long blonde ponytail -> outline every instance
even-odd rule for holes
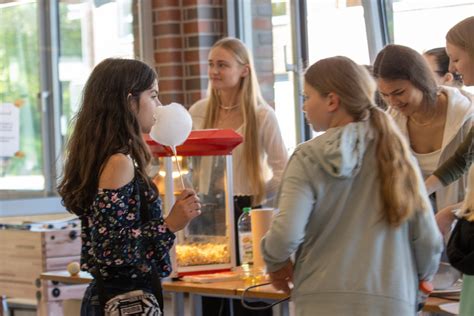
[[[404,140],[389,116],[374,106],[370,108],[370,121],[376,131],[377,129],[376,157],[381,184],[381,193],[382,201],[386,218],[389,224],[394,226],[398,226],[408,219],[411,218],[416,210],[423,210],[427,208],[426,202],[419,193],[419,189],[422,182],[421,176],[417,170],[406,141]]]

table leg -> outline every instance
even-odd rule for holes
[[[277,316],[289,316],[289,302],[287,301],[285,301],[281,303],[274,306],[273,309],[273,314]]]
[[[229,311],[229,316],[234,316],[233,300],[234,299],[230,298],[228,299]]]
[[[63,315],[64,311],[63,310],[63,304],[62,300],[54,301],[48,301],[47,293],[48,289],[47,284],[49,283],[46,281],[42,281],[38,279],[36,282],[37,290],[37,310],[36,314],[39,316],[48,316]]]
[[[189,297],[191,312],[191,316],[202,316],[202,296],[198,294],[191,293],[190,292]]]
[[[38,305],[37,311],[37,315],[40,316],[53,316],[62,315],[64,314],[62,301],[56,301],[50,302],[40,301]]]
[[[172,306],[172,314],[175,316],[184,316],[184,310],[185,306],[184,297],[184,293],[180,292],[171,292]]]

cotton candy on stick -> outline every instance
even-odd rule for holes
[[[181,172],[177,159],[176,147],[182,144],[188,137],[192,128],[192,120],[189,112],[180,104],[176,103],[172,103],[164,106],[158,106],[155,110],[155,114],[154,114],[156,121],[150,132],[150,137],[154,140],[163,145],[171,147],[174,155],[181,181],[182,188],[185,189],[184,181]]]
[[[176,147],[175,146],[171,146],[171,148],[173,152],[175,160],[176,165],[179,173],[182,186],[183,189],[185,189],[185,186],[181,171],[178,160],[177,159]]]

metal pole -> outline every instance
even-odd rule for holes
[[[57,162],[62,159],[62,142],[60,130],[61,104],[61,94],[59,82],[59,25],[58,2],[50,0],[38,0],[39,43],[40,65],[40,91],[38,95],[42,113],[41,117],[42,121],[43,159],[43,170],[45,182],[44,191],[44,196],[50,196],[56,193],[57,178],[61,173],[61,164]]]

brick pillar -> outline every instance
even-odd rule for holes
[[[182,14],[180,4],[181,0],[155,0],[152,5],[153,13],[153,42],[155,66],[158,73],[159,80],[160,98],[164,105],[173,101],[183,103],[184,99],[183,93],[184,87],[182,79],[183,75],[183,54],[182,47],[183,47],[181,19]]]
[[[207,85],[207,60],[210,47],[220,38],[225,35],[224,16],[224,0],[154,0],[153,5],[153,34],[155,57],[155,64],[159,77],[160,99],[165,104],[173,101],[179,102],[188,107],[206,95]]]

